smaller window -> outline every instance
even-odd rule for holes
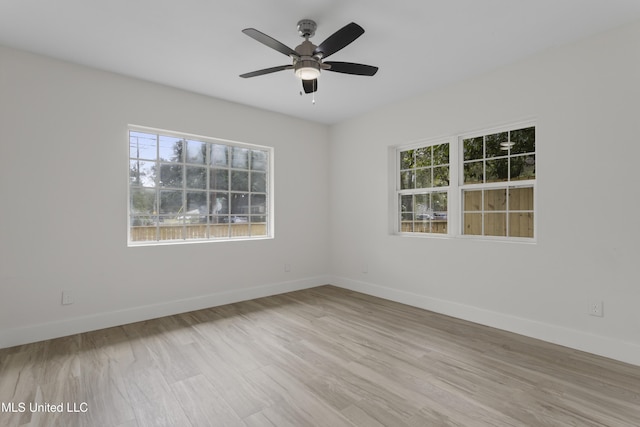
[[[400,148],[397,152],[398,175],[397,194],[399,216],[398,221],[398,232],[403,233],[422,233],[447,234],[449,229],[448,224],[448,205],[450,177],[449,142],[427,145],[407,149]]]
[[[461,139],[462,159],[461,184],[463,213],[462,224],[462,234],[466,235],[508,237],[513,238],[534,238],[534,201],[536,170],[535,145],[535,126],[525,128],[500,132]]]

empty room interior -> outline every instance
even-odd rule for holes
[[[506,0],[406,1],[253,1],[228,4],[213,0],[110,2],[1,0],[0,19],[0,426],[640,426],[640,203],[639,178],[640,146],[640,2],[624,0],[516,2]]]

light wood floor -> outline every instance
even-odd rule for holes
[[[0,426],[169,426],[174,427],[207,426],[367,426],[640,426],[640,368],[330,286],[317,288],[0,350],[0,398],[6,412],[0,413]],[[30,412],[32,402],[70,405],[87,412],[67,413]],[[26,405],[24,413],[6,411],[11,402],[18,411],[20,401]]]

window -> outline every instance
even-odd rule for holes
[[[399,171],[398,198],[400,217],[399,231],[405,233],[425,233],[448,234],[448,189],[450,181],[449,148],[449,142],[432,145],[427,145],[398,151]]]
[[[442,140],[434,143],[395,147],[395,186],[396,206],[394,210],[397,219],[396,232],[402,234],[424,235],[479,236],[490,238],[529,240],[534,239],[535,209],[534,202],[536,179],[535,126],[527,124],[457,138],[458,148],[450,151],[450,143]]]
[[[534,238],[534,232],[535,144],[535,126],[466,138],[461,138],[462,156],[462,209],[463,213],[462,226],[462,235],[495,236],[517,238]]]
[[[266,238],[272,235],[272,223],[270,190],[272,149],[268,148],[219,140],[132,127],[129,131],[129,244],[160,242],[223,240],[238,238]]]

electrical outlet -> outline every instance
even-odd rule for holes
[[[603,317],[603,302],[601,301],[592,301],[589,303],[588,310],[588,314],[592,316],[601,317]]]
[[[285,264],[284,267],[284,271],[286,272],[290,272],[291,270],[291,265],[289,264]]]
[[[364,274],[368,273],[368,262],[367,264],[366,262],[362,264],[362,273]]]
[[[74,303],[74,299],[73,292],[69,290],[66,290],[62,291],[62,299],[61,301],[62,305],[69,305]]]

